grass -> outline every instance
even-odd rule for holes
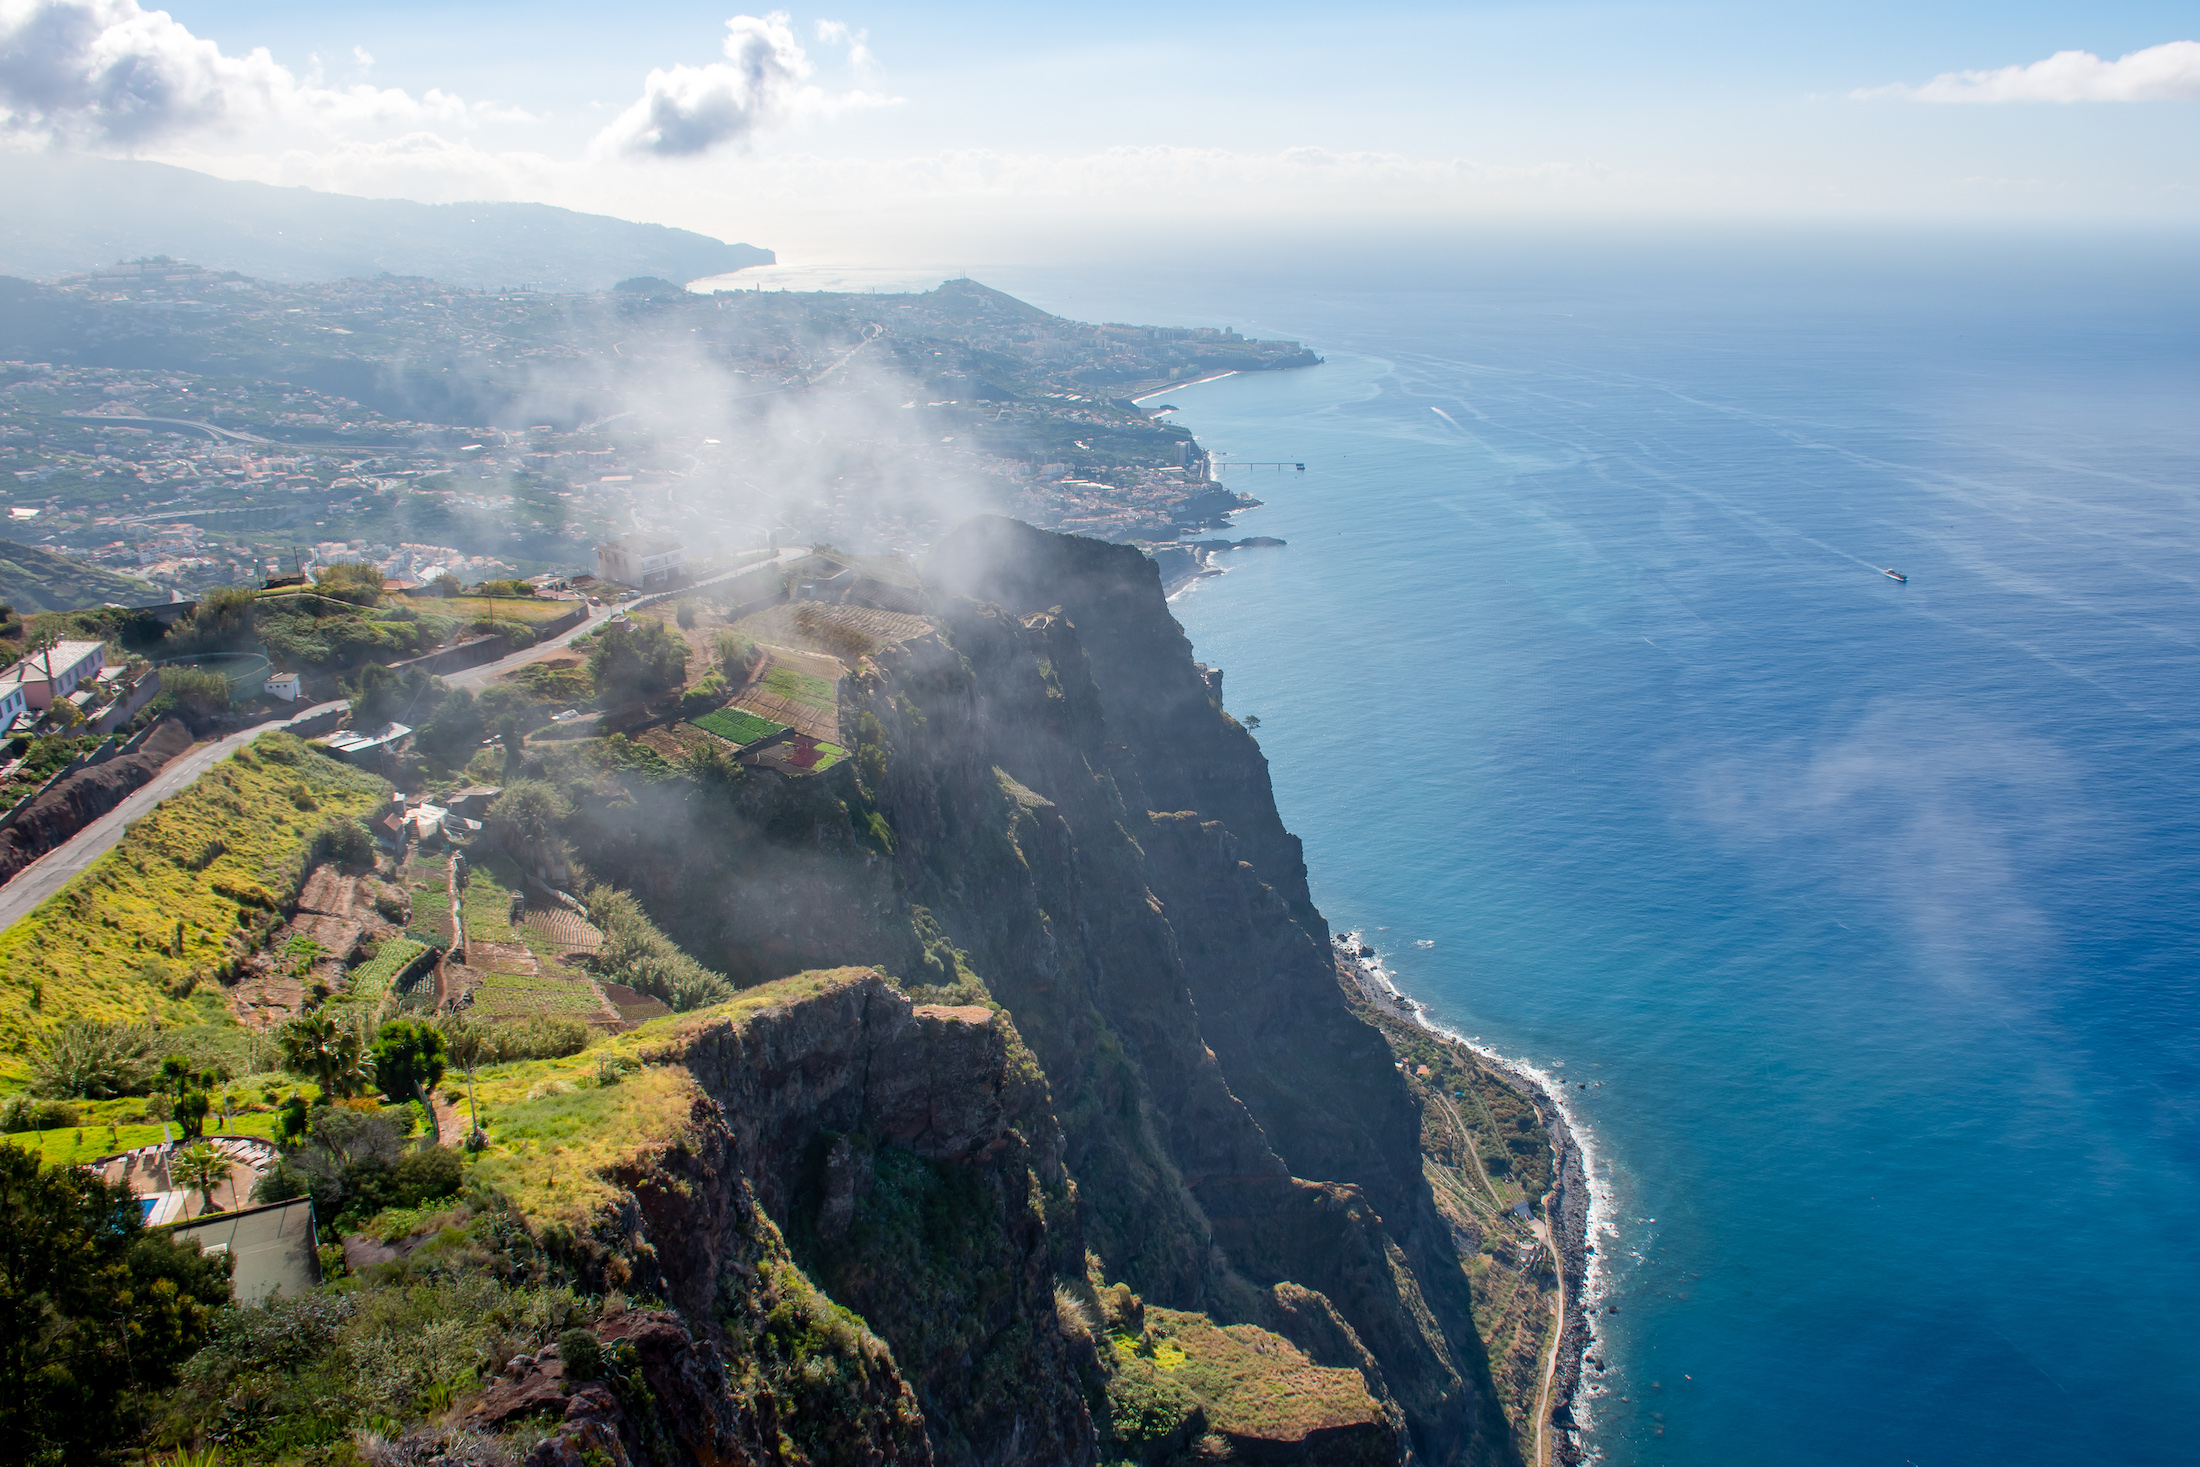
[[[131,826],[121,842],[45,903],[0,935],[0,1088],[15,1088],[27,1070],[27,1054],[50,1029],[84,1020],[233,1023],[216,997],[163,986],[150,964],[160,958],[205,982],[249,933],[267,929],[269,913],[290,901],[305,850],[317,829],[330,819],[368,814],[387,797],[384,781],[322,755],[290,735],[270,732],[214,767]]]
[[[746,745],[782,731],[786,727],[736,708],[727,707],[718,709],[688,721],[705,730],[738,745]]]
[[[449,922],[451,907],[448,887],[449,861],[446,855],[425,855],[416,853],[405,865],[402,878],[410,896],[411,912],[405,930],[407,937],[426,945],[442,945],[450,941]]]
[[[114,1125],[112,1140],[108,1124],[88,1121],[84,1126],[37,1132],[21,1132],[0,1137],[0,1143],[17,1145],[37,1154],[46,1165],[80,1165],[122,1151],[163,1142],[163,1124],[156,1122]],[[275,1139],[278,1114],[271,1110],[234,1116],[225,1126],[217,1114],[208,1117],[207,1134],[239,1135]],[[167,1136],[180,1139],[181,1129],[170,1126]]]
[[[762,679],[762,687],[779,697],[822,710],[835,709],[837,695],[835,686],[831,681],[782,666],[773,666]]]
[[[1318,1367],[1285,1339],[1252,1325],[1219,1326],[1205,1315],[1148,1307],[1142,1336],[1115,1334],[1108,1339],[1114,1373],[1109,1385],[1110,1405],[1117,1408],[1118,1430],[1129,1424],[1132,1438],[1158,1436],[1172,1405],[1180,1411],[1187,1397],[1203,1406],[1210,1430],[1228,1435],[1278,1441],[1300,1440],[1317,1430],[1379,1421],[1382,1413],[1356,1369]]]
[[[481,1179],[503,1191],[530,1218],[581,1224],[624,1194],[608,1176],[614,1165],[687,1136],[700,1087],[676,1058],[686,1037],[711,1025],[744,1020],[872,976],[871,969],[837,969],[800,974],[746,991],[726,1003],[652,1021],[573,1056],[490,1067],[477,1071],[475,1092],[491,1142],[477,1164]],[[614,1085],[600,1083],[606,1065],[626,1068]]]
[[[489,617],[493,611],[495,618],[502,621],[547,622],[572,611],[578,602],[516,597],[491,598],[468,596],[445,598],[430,596],[393,595],[389,599],[392,604],[424,614],[458,618],[466,622]]]

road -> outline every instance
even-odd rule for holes
[[[314,706],[284,722],[272,722],[194,746],[164,767],[151,783],[131,793],[116,808],[84,828],[63,845],[46,854],[0,888],[0,932],[7,929],[65,886],[69,881],[120,841],[128,824],[150,811],[156,803],[188,786],[214,764],[265,733],[348,705],[339,701]],[[558,637],[487,664],[450,675],[445,681],[454,686],[476,686],[521,664],[554,653],[610,616],[609,608],[592,608],[589,620]]]
[[[165,766],[152,782],[127,796],[116,808],[31,865],[0,888],[0,932],[8,928],[62,888],[66,883],[119,842],[128,824],[144,815],[159,801],[189,785],[215,763],[267,731],[287,727],[287,723],[272,722],[193,747]],[[618,607],[591,607],[588,619],[559,636],[486,664],[446,675],[442,681],[453,687],[476,688],[526,663],[554,655],[619,612]],[[757,567],[753,564],[719,574],[684,590],[700,590]],[[300,721],[347,705],[332,701],[298,713],[290,722]],[[808,554],[806,548],[782,550],[776,560],[783,565]]]
[[[190,785],[208,768],[268,730],[284,728],[284,723],[270,723],[194,746],[162,768],[151,782],[130,794],[116,808],[84,828],[63,845],[42,857],[0,888],[0,932],[5,930],[57,892],[84,868],[119,842],[129,823],[143,816],[159,801]],[[295,717],[301,719],[346,706],[338,701],[316,706]]]

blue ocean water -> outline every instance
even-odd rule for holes
[[[1224,667],[1231,710],[1257,716],[1285,821],[1305,838],[1315,897],[1337,927],[1362,927],[1437,1019],[1566,1080],[1609,1189],[1603,1391],[1589,1405],[1590,1443],[1612,1464],[2189,1462],[2200,1458],[2200,983],[2200,277],[2174,242],[2068,240],[1998,252],[1948,240],[1839,249],[1772,240],[1759,247],[1594,243],[1402,258],[1374,266],[989,272],[986,279],[1064,313],[1301,337],[1329,359],[1309,371],[1228,378],[1170,394],[1204,444],[1244,460],[1305,460],[1306,472],[1247,469],[1227,476],[1266,500],[1238,532],[1286,537],[1175,602],[1201,656]]]

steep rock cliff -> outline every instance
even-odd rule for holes
[[[1308,895],[1300,843],[1281,826],[1258,745],[1222,708],[1167,609],[1155,567],[1135,551],[985,519],[941,544],[925,569],[936,590],[934,634],[857,659],[843,692],[843,738],[855,756],[824,775],[795,780],[701,759],[677,779],[596,776],[573,831],[597,873],[631,887],[690,952],[751,981],[826,963],[875,963],[917,998],[1003,1006],[1051,1094],[1053,1126],[1016,1127],[1042,1191],[1057,1279],[1084,1275],[1074,1256],[1158,1306],[1274,1329],[1320,1367],[1356,1370],[1374,1399],[1405,1422],[1409,1453],[1426,1462],[1505,1462],[1519,1455],[1475,1327],[1471,1260],[1432,1196],[1421,1150],[1422,1115],[1387,1041],[1354,1005]],[[901,1341],[929,1350],[909,1328],[882,1323],[896,1303],[880,1269],[800,1199],[833,1196],[834,1175],[878,1175],[862,1141],[826,1141],[802,1175],[758,1173],[749,1184],[786,1218],[825,1286],[893,1341],[902,1369],[923,1380]],[[943,1449],[954,1460],[1008,1460],[995,1413]]]

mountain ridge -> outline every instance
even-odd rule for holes
[[[0,224],[0,273],[44,280],[143,257],[170,256],[206,267],[288,282],[388,274],[422,276],[482,289],[524,286],[557,291],[601,290],[630,277],[656,275],[682,282],[776,261],[773,251],[688,231],[532,203],[493,202],[430,204],[228,180],[157,162],[0,153],[0,184],[11,204]]]

